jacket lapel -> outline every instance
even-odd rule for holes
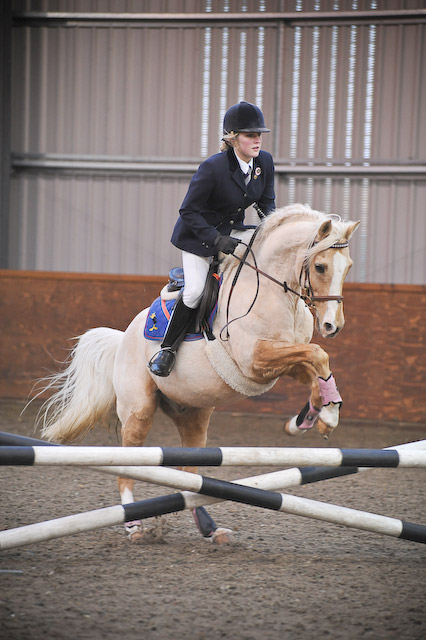
[[[246,190],[245,180],[239,164],[234,153],[233,149],[228,149],[228,155],[229,165],[231,173],[233,179],[240,188],[244,191]]]

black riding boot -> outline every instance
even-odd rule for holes
[[[148,364],[149,369],[155,375],[162,377],[166,377],[171,373],[176,361],[176,353],[187,332],[191,320],[194,314],[195,310],[186,306],[183,302],[181,295],[175,305],[167,327],[165,335],[161,345],[161,350],[153,356]]]

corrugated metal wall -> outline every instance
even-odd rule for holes
[[[350,277],[353,281],[426,284],[426,168],[426,80],[425,11],[422,1],[265,1],[133,2],[27,0],[14,3],[12,110],[12,177],[9,268],[114,273],[164,274],[179,261],[179,253],[170,246],[169,237],[190,178],[201,160],[218,150],[223,116],[227,106],[243,99],[258,103],[273,131],[264,136],[264,148],[274,153],[277,172],[276,186],[278,207],[296,201],[309,202],[314,208],[341,213],[343,218],[362,219],[362,225],[353,242],[355,265]],[[74,15],[52,13],[72,10]]]

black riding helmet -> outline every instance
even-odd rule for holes
[[[239,133],[260,132],[270,132],[271,130],[265,126],[263,113],[256,105],[243,101],[242,101],[230,107],[225,114],[223,125],[223,131],[224,135],[228,134],[231,132]]]

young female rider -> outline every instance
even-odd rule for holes
[[[244,230],[245,209],[255,202],[265,216],[275,209],[274,178],[274,167],[272,157],[269,153],[261,150],[262,133],[271,131],[265,125],[262,111],[253,104],[243,101],[230,107],[224,118],[221,152],[210,157],[201,164],[192,179],[179,212],[180,216],[176,223],[171,239],[172,243],[181,250],[185,284],[182,295],[177,300],[159,352],[152,358],[148,366],[153,374],[164,377],[169,375],[176,361],[176,352],[186,333],[202,295],[212,257],[219,253],[232,254],[240,241],[230,233]]]

